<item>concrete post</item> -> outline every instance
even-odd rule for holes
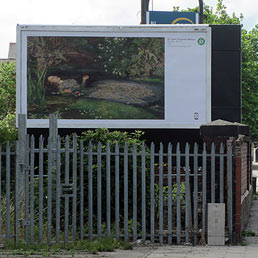
[[[50,114],[49,119],[49,135],[50,139],[53,144],[52,146],[56,149],[57,145],[58,129],[57,115],[55,114]]]
[[[208,245],[212,246],[225,245],[225,204],[223,203],[209,203],[208,206]]]
[[[25,211],[25,172],[27,168],[26,165],[26,159],[27,135],[26,115],[24,114],[19,114],[18,117],[18,153],[17,153],[19,162],[18,183],[18,206],[20,218],[23,218]]]

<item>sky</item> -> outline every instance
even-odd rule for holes
[[[16,24],[22,24],[73,25],[138,25],[140,22],[140,14],[141,0],[46,0],[42,1],[38,0],[2,0],[0,8],[0,58],[7,58],[9,46],[9,42],[16,42]],[[258,0],[224,0],[223,2],[227,7],[227,11],[230,15],[234,11],[238,17],[241,12],[244,16],[243,25],[248,30],[254,27],[255,24],[258,24]],[[172,10],[173,6],[178,6],[183,9],[197,6],[200,2],[196,0],[150,0],[150,9],[156,11],[167,11]],[[204,0],[204,3],[210,6],[216,7],[217,0]]]

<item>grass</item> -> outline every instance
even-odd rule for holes
[[[143,78],[135,79],[135,81],[141,81],[147,83],[145,82],[155,83],[164,84],[164,79],[160,78],[156,78],[147,77]]]
[[[242,236],[249,237],[253,237],[257,236],[257,234],[251,230],[243,230],[242,232]]]
[[[122,249],[127,250],[132,249],[132,245],[129,243],[125,243],[120,240],[116,240],[112,238],[102,238],[104,239],[89,241],[80,241],[64,244],[54,244],[50,246],[43,244],[25,244],[24,242],[20,242],[16,245],[12,244],[7,245],[2,251],[3,252],[5,251],[14,255],[22,255],[26,257],[30,255],[39,254],[45,257],[52,255],[50,254],[63,253],[69,253],[73,254],[77,252],[84,251],[88,252],[92,254],[95,254],[99,252],[111,252],[117,249]]]

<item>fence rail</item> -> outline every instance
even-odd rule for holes
[[[231,239],[232,233],[232,163],[233,157],[231,145],[227,146],[221,145],[216,149],[215,144],[199,146],[195,144],[182,146],[178,143],[175,147],[170,144],[164,147],[162,143],[157,147],[153,143],[149,146],[129,143],[121,144],[86,144],[75,135],[64,139],[56,136],[56,142],[52,136],[47,141],[41,136],[38,140],[31,136],[26,137],[26,148],[25,163],[20,162],[20,146],[17,142],[14,146],[9,143],[5,146],[0,146],[0,236],[3,243],[24,239],[28,243],[57,243],[111,236],[129,241],[137,240],[173,244],[191,243],[195,244],[206,241],[207,226],[207,203],[223,202],[227,204],[227,231]],[[21,188],[20,175],[23,171],[24,175]],[[24,197],[20,189],[24,190]]]

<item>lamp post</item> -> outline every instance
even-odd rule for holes
[[[141,24],[146,24],[146,13],[149,9],[149,0],[141,0]]]

